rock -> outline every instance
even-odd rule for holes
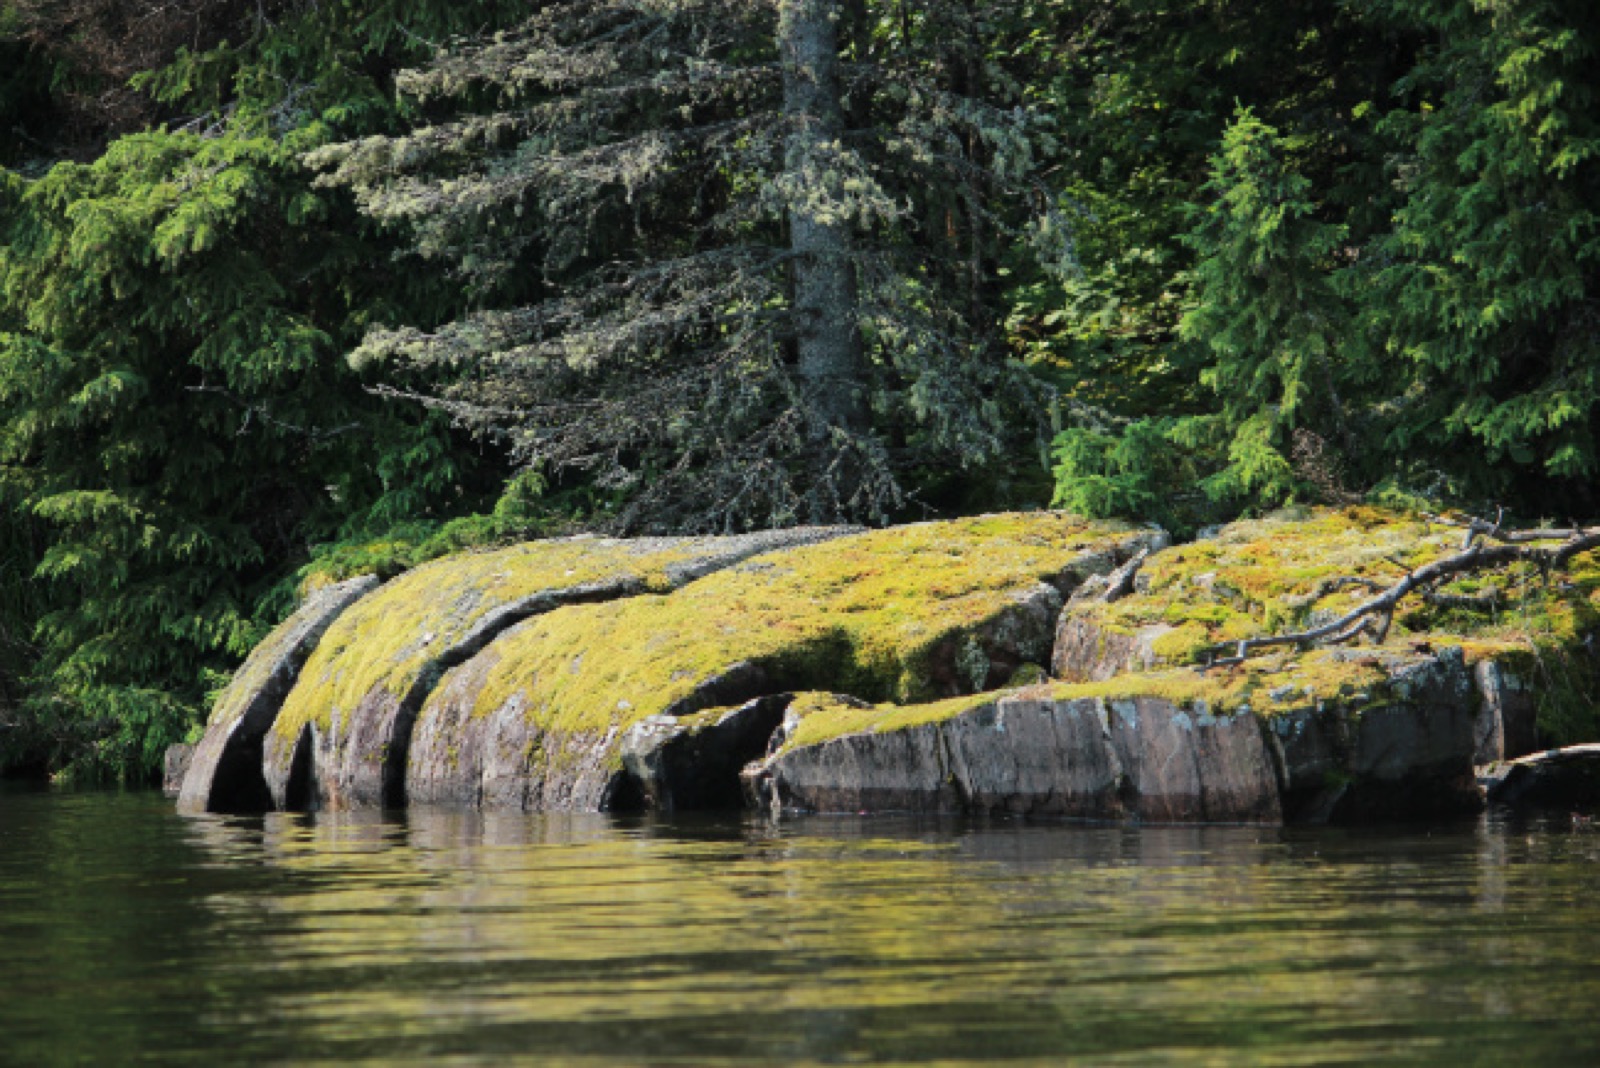
[[[1485,777],[1489,802],[1513,807],[1592,810],[1600,805],[1600,744],[1584,744],[1533,754],[1494,768]]]
[[[1475,726],[1476,747],[1474,760],[1477,765],[1489,765],[1527,755],[1538,749],[1537,728],[1537,695],[1510,668],[1492,660],[1483,660],[1474,667],[1474,681],[1480,700]]]
[[[1350,508],[1230,525],[1210,540],[1166,549],[1162,532],[1045,513],[987,516],[879,530],[799,530],[728,539],[566,539],[435,561],[320,617],[311,603],[253,656],[212,719],[185,785],[187,810],[416,806],[524,810],[677,809],[730,804],[740,790],[763,809],[1004,813],[1157,821],[1358,820],[1461,812],[1481,803],[1471,764],[1520,754],[1535,743],[1534,657],[1581,646],[1586,592],[1600,585],[1594,559],[1576,557],[1565,584],[1516,585],[1518,623],[1543,636],[1539,652],[1472,615],[1494,578],[1473,575],[1447,590],[1456,600],[1406,606],[1383,645],[1270,652],[1230,666],[1195,670],[1221,644],[1335,619],[1382,581],[1459,546],[1459,533],[1374,509]]]
[[[1281,818],[1277,786],[1259,725],[1250,714],[1225,717],[1196,716],[1161,699],[1045,699],[1016,697],[981,703],[943,720],[896,729],[851,733],[816,744],[793,746],[745,771],[747,795],[760,807],[780,811],[1002,814],[1097,819],[1135,818],[1153,822],[1276,822]]]
[[[1073,682],[1101,681],[1121,674],[1205,662],[1218,648],[1241,639],[1288,632],[1335,619],[1373,594],[1371,582],[1387,586],[1399,577],[1395,561],[1414,567],[1459,550],[1460,532],[1403,515],[1370,508],[1297,512],[1221,527],[1210,539],[1170,548],[1145,561],[1136,592],[1111,604],[1086,600],[1069,606],[1059,623],[1051,664],[1055,676]],[[1485,638],[1471,645],[1472,662],[1526,653],[1524,645]],[[1440,644],[1461,644],[1462,634],[1440,635]]]
[[[460,555],[426,564],[398,578],[338,620],[317,652],[307,661],[267,740],[263,763],[274,806],[286,808],[295,756],[309,739],[309,805],[329,808],[401,806],[415,716],[446,671],[468,660],[517,623],[564,606],[593,603],[668,591],[754,556],[780,548],[814,544],[853,532],[848,528],[803,528],[724,538],[626,540],[579,538],[533,543],[495,552]]]
[[[306,661],[337,617],[379,585],[377,578],[364,577],[325,587],[310,594],[301,607],[254,649],[217,702],[183,779],[178,798],[179,812],[260,812],[272,807],[262,768],[263,742]]]
[[[164,753],[163,768],[163,791],[166,796],[175,798],[180,795],[184,779],[191,765],[196,747],[190,744],[178,743],[168,747]]]
[[[621,752],[623,766],[635,783],[640,803],[656,812],[735,809],[741,805],[740,773],[744,767],[764,753],[773,734],[779,729],[793,695],[781,694],[756,699],[733,709],[720,709],[683,717],[657,714],[632,726],[622,737]]]
[[[1154,650],[1155,641],[1171,631],[1172,627],[1158,624],[1127,632],[1099,625],[1092,617],[1077,615],[1070,611],[1060,619],[1052,654],[1052,672],[1056,677],[1075,682],[1103,681],[1128,672],[1150,670],[1161,665],[1161,659]]]
[[[1292,710],[1253,710],[1237,698],[1255,688],[1248,682],[1208,682],[1189,672],[1126,678],[1093,686],[1045,685],[1000,698],[973,698],[920,707],[862,709],[808,696],[797,699],[790,713],[800,715],[777,752],[744,771],[747,797],[758,807],[774,811],[862,812],[883,811],[1024,815],[1173,822],[1355,821],[1475,811],[1482,804],[1472,776],[1473,716],[1468,673],[1459,649],[1397,665],[1384,681],[1368,678],[1374,668],[1317,654],[1304,659],[1322,675],[1324,696]],[[1364,706],[1334,695],[1355,691],[1358,680],[1379,697]]]
[[[1364,822],[1454,815],[1479,810],[1483,800],[1471,767],[1475,743],[1472,683],[1461,649],[1451,647],[1425,657],[1390,656],[1376,667],[1389,677],[1365,688],[1358,687],[1334,709],[1304,709],[1273,715],[1266,721],[1276,756],[1286,818],[1301,822]],[[1371,654],[1342,650],[1321,654],[1331,662],[1371,665]]]
[[[765,556],[712,575],[667,596],[647,596],[551,612],[514,629],[447,677],[420,713],[407,774],[407,792],[416,802],[540,808],[602,808],[628,801],[621,742],[635,726],[657,716],[680,717],[798,690],[837,690],[882,699],[927,699],[999,685],[1048,654],[1056,616],[1069,593],[1089,575],[1109,571],[1157,537],[1155,532],[1087,522],[1049,512],[900,527]]]

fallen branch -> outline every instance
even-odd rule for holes
[[[1501,532],[1496,524],[1481,523],[1470,529],[1465,550],[1410,571],[1399,581],[1332,622],[1298,633],[1248,639],[1215,647],[1213,652],[1233,651],[1230,658],[1208,662],[1202,669],[1240,664],[1254,651],[1283,645],[1344,644],[1365,633],[1371,633],[1381,644],[1401,600],[1419,589],[1428,595],[1431,587],[1452,576],[1503,567],[1515,563],[1534,563],[1546,575],[1578,554],[1600,547],[1600,528],[1553,531],[1542,530]],[[1565,538],[1561,545],[1550,548],[1528,548],[1530,542],[1555,540]],[[1368,585],[1368,580],[1355,579],[1346,584]],[[1492,539],[1497,544],[1487,545],[1484,539]],[[1475,597],[1473,603],[1483,606]]]

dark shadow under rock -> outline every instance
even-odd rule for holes
[[[631,727],[622,738],[621,752],[624,768],[638,783],[643,806],[658,812],[740,809],[744,801],[739,778],[742,768],[765,753],[770,739],[781,724],[792,695],[783,694],[759,698],[732,709],[722,709],[680,718],[672,715],[656,715]]]
[[[1492,769],[1484,778],[1490,802],[1510,807],[1592,811],[1600,806],[1600,744],[1585,744],[1533,754]]]

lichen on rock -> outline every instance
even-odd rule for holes
[[[531,543],[493,552],[465,554],[425,564],[393,580],[339,618],[305,666],[266,740],[265,775],[277,807],[287,806],[294,755],[309,730],[317,805],[332,807],[403,804],[403,781],[412,725],[417,709],[445,671],[477,653],[507,628],[524,619],[562,606],[671,590],[751,556],[785,546],[812,544],[850,532],[844,528],[800,528],[727,538],[604,539],[576,538]]]
[[[622,768],[619,743],[624,731],[653,716],[679,716],[792,690],[833,689],[874,700],[919,701],[1000,685],[1021,665],[1046,659],[1064,597],[1089,575],[1106,572],[1161,537],[1160,532],[1047,513],[990,516],[893,528],[753,559],[671,593],[557,610],[516,628],[447,679],[421,712],[406,783],[411,797],[433,799],[474,795],[529,807],[603,807],[614,798]],[[603,748],[610,779],[577,754]],[[516,739],[515,745],[488,744],[489,737]],[[503,788],[520,777],[522,788]]]

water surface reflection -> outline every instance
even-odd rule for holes
[[[1600,834],[1491,821],[1423,831],[1277,831],[1254,828],[1128,828],[821,819],[779,825],[740,819],[658,821],[430,813],[178,819],[159,797],[107,794],[0,795],[0,1021],[9,1062],[71,1064],[110,1049],[157,1062],[328,1061],[584,1064],[1091,1063],[1590,1062],[1600,1050],[1600,911],[1595,896]]]

